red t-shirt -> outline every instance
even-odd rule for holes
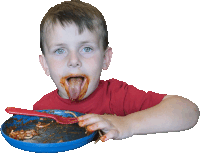
[[[52,109],[67,110],[85,113],[105,114],[115,114],[118,116],[123,116],[152,107],[160,103],[166,94],[160,94],[152,92],[151,91],[146,93],[145,91],[139,90],[133,86],[121,81],[119,81],[115,79],[111,79],[106,81],[100,80],[99,84],[96,90],[90,95],[86,98],[82,100],[79,102],[72,102],[72,101],[68,99],[64,99],[58,95],[58,89],[44,96],[38,102],[34,104],[33,109],[36,110]]]

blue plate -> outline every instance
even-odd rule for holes
[[[86,144],[92,141],[96,133],[97,132],[94,132],[88,136],[86,135],[79,136],[79,138],[77,139],[72,139],[74,138],[73,134],[71,138],[70,136],[68,141],[59,143],[34,143],[26,142],[14,139],[9,137],[6,133],[6,129],[15,125],[16,126],[26,123],[31,120],[40,120],[40,117],[32,116],[18,115],[14,115],[14,116],[10,118],[5,122],[2,124],[1,128],[1,132],[3,136],[9,144],[17,148],[27,151],[41,153],[53,153],[62,152],[75,149],[85,145]],[[44,112],[44,111],[51,114],[55,114],[60,115],[66,117],[73,117],[73,115],[65,113],[65,111],[63,110],[39,110],[39,112]],[[85,114],[71,111],[74,113],[78,116],[84,115]],[[77,137],[76,131],[74,131],[75,138]]]

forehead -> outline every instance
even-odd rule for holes
[[[100,45],[100,36],[98,28],[94,29],[96,30],[91,31],[86,28],[83,29],[82,33],[80,33],[78,26],[73,23],[71,24],[65,24],[63,27],[60,23],[56,23],[54,24],[50,24],[46,25],[44,32],[44,45],[49,48],[55,44],[64,43],[71,45],[76,45],[79,43],[84,42],[88,42],[95,43],[98,45]]]

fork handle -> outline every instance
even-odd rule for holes
[[[7,107],[5,110],[7,113],[12,114],[26,115],[31,116],[35,116],[44,117],[53,118],[54,120],[54,116],[51,114],[39,112],[31,110],[24,109],[12,107]]]

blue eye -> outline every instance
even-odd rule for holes
[[[87,53],[91,52],[93,50],[89,47],[85,47],[84,49],[83,47],[83,51]]]
[[[66,52],[62,49],[58,49],[54,52],[57,54],[62,54]]]

